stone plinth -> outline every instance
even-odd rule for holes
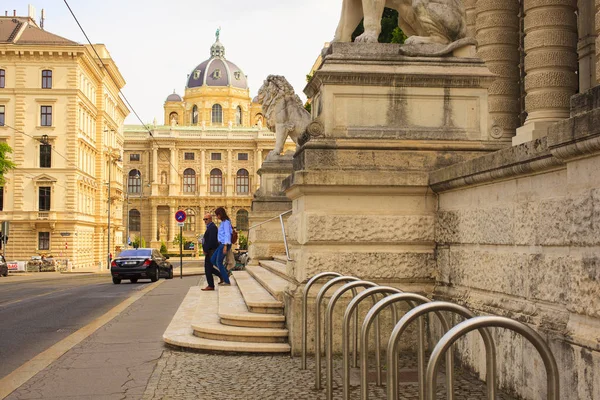
[[[250,226],[254,226],[277,216],[291,209],[291,202],[285,195],[282,189],[282,182],[292,171],[292,154],[286,154],[277,160],[264,162],[257,173],[261,178],[261,184],[254,197],[249,218]],[[260,259],[269,259],[275,255],[285,254],[285,250],[280,220],[275,219],[249,231],[249,249],[250,263],[256,265]],[[289,214],[284,216],[284,221],[288,218]]]

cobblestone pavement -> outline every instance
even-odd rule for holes
[[[292,358],[288,356],[242,355],[230,355],[191,353],[165,350],[151,378],[144,394],[143,400],[165,399],[213,399],[298,400],[310,400],[325,399],[325,390],[314,390],[314,364],[312,359],[308,359],[308,370],[300,370],[300,358]],[[469,374],[457,370],[455,386],[455,400],[486,399],[484,384]],[[403,357],[399,363],[405,372],[400,374],[400,399],[418,399],[415,368],[417,363],[413,357]],[[334,399],[342,398],[340,358],[335,359]],[[376,387],[374,383],[370,385],[370,399],[386,399],[385,387]],[[359,386],[352,386],[351,399],[360,399]],[[445,391],[440,383],[438,394],[439,399],[445,398]],[[501,394],[498,399],[513,400],[513,398]],[[323,364],[323,386],[325,381]],[[444,382],[442,377],[439,382]]]

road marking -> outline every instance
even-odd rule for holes
[[[67,291],[73,289],[84,287],[85,286],[74,286],[69,288],[57,290],[41,294],[26,298],[3,303],[0,303],[0,307],[2,307],[15,304],[29,300],[35,299],[41,297],[47,296],[53,294],[62,292]],[[95,283],[97,284],[84,285],[87,286],[102,285],[106,283]]]
[[[116,317],[131,305],[149,292],[165,282],[165,280],[160,280],[139,291],[138,291],[118,305],[113,308],[103,315],[33,358],[0,380],[0,399],[4,399],[38,373],[47,367],[75,346],[91,335],[97,330]]]

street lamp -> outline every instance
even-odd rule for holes
[[[110,148],[106,153],[109,159],[108,172],[108,198],[107,229],[107,269],[110,269],[111,259],[110,233],[111,217],[111,174],[112,166],[114,161],[118,162],[122,161],[120,153],[114,149]],[[107,129],[103,132],[109,132]]]

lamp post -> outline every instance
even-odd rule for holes
[[[111,248],[110,243],[111,231],[110,233],[111,225],[111,172],[113,164],[113,161],[120,162],[122,161],[121,157],[119,153],[114,151],[114,149],[107,150],[107,155],[109,159],[108,172],[108,198],[107,229],[107,269],[110,269],[111,259]]]

